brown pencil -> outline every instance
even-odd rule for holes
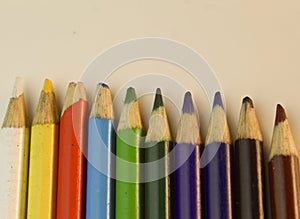
[[[300,188],[299,179],[300,181],[299,164],[299,156],[289,125],[285,112],[284,108],[278,104],[277,109],[275,123],[269,161],[270,192],[271,196],[271,202],[272,218],[286,218],[291,219],[300,217],[300,201],[299,203]]]

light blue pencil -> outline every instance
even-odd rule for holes
[[[87,169],[87,179],[86,202],[86,219],[109,219],[114,218],[115,196],[115,180],[109,177],[115,175],[115,165],[112,160],[113,158],[112,154],[115,154],[115,136],[113,110],[111,93],[109,87],[105,84],[98,84],[95,100],[93,104],[89,121],[88,142],[88,148],[87,152],[88,156]]]

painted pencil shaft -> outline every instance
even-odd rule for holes
[[[176,140],[177,143],[175,147],[175,164],[178,168],[175,173],[175,181],[176,189],[175,187],[176,205],[176,218],[181,219],[198,219],[202,217],[201,208],[201,198],[200,163],[200,151],[201,143],[200,132],[197,119],[194,108],[191,95],[188,91],[185,95],[180,122],[178,128]]]
[[[299,157],[297,149],[283,108],[281,105],[277,105],[277,110],[272,142],[271,149],[268,166],[269,166],[269,177],[271,200],[271,204],[272,218],[276,219],[279,218],[300,218],[300,203],[299,199],[300,191],[300,182]]]
[[[252,100],[248,97],[244,98],[240,114],[237,136],[235,143],[234,166],[234,207],[235,217],[240,218],[259,218],[263,219],[265,217],[264,202],[265,197],[264,196],[264,161],[262,137],[258,121],[254,109]]]
[[[76,219],[84,218],[85,208],[85,190],[86,168],[86,161],[84,153],[86,142],[87,112],[88,104],[86,98],[85,90],[82,83],[70,83],[66,94],[63,113],[60,122],[60,129],[58,170],[57,201],[56,218],[59,219],[69,218]]]
[[[264,176],[263,147],[262,142],[251,139],[240,139],[235,142],[235,158],[234,162],[235,166],[234,176],[236,181],[234,184],[235,208],[235,213],[236,217],[241,218],[264,218],[265,214],[264,207]]]
[[[134,89],[133,88],[129,88],[126,95],[124,107],[119,122],[116,141],[116,154],[118,158],[116,162],[116,174],[117,178],[116,183],[116,219],[136,219],[143,218],[143,188],[140,182],[141,172],[140,164],[143,160],[141,149],[143,132],[139,109]],[[125,163],[128,162],[132,164],[132,169]]]
[[[28,128],[26,126],[26,121],[24,97],[22,86],[22,82],[20,78],[17,78],[16,80],[12,98],[10,100],[8,107],[0,133],[0,139],[1,143],[0,148],[1,151],[0,156],[0,195],[0,206],[1,218],[6,219],[25,219],[26,215],[27,182],[28,166],[28,154],[29,132]]]
[[[207,218],[232,218],[231,181],[231,174],[230,169],[231,167],[232,147],[230,144],[226,144],[218,142],[214,142],[206,146],[205,151],[205,156],[213,156],[213,158],[205,168],[205,172],[206,204],[206,214]]]
[[[113,114],[112,101],[110,91],[107,85],[99,83],[96,96],[89,121],[88,146],[87,178],[86,203],[86,218],[89,219],[115,218],[115,179],[110,177],[115,177],[115,165],[113,157],[115,153],[115,134]]]
[[[153,170],[153,166],[149,166],[149,167],[145,169],[146,178],[154,178],[156,175],[159,179],[149,182],[145,183],[145,218],[149,219],[151,218],[155,219],[156,218],[171,218],[171,208],[173,207],[171,204],[171,179],[169,175],[166,175],[169,167],[161,167],[160,166],[161,170]],[[151,145],[150,148],[145,149],[145,162],[154,162],[160,160],[158,159],[167,158],[163,155],[167,155],[171,147],[170,142],[159,142]],[[165,160],[165,165],[169,165],[167,160]]]
[[[40,219],[40,218],[47,219],[55,218],[56,196],[57,172],[58,126],[58,117],[53,89],[51,81],[46,79],[44,85],[33,121],[31,132],[30,157],[29,166],[28,198],[27,211],[27,218]]]
[[[172,185],[170,173],[170,165],[169,160],[167,156],[172,148],[170,132],[165,108],[163,105],[162,96],[159,88],[157,90],[154,105],[151,115],[149,123],[149,128],[147,133],[144,153],[145,153],[145,164],[146,162],[145,173],[146,179],[150,179],[150,182],[145,183],[145,219],[157,219],[172,218],[172,212],[171,208],[173,208],[171,201],[172,200],[171,193]],[[161,165],[155,166],[156,165],[147,164],[149,162],[159,162],[160,159],[164,159]]]
[[[201,218],[200,194],[200,145],[186,144],[182,143],[176,145],[176,162],[179,162],[186,158],[186,156],[189,156],[187,160],[177,169],[175,174],[176,180],[176,218],[184,219],[187,218]]]
[[[233,153],[225,111],[224,111],[220,93],[218,91],[215,96],[213,109],[211,114],[205,147],[203,154],[203,159],[207,161],[207,165],[204,167],[205,175],[205,182],[206,212],[206,217],[216,219],[220,218],[225,219],[233,217],[232,208],[232,157]]]
[[[88,148],[87,179],[86,204],[86,219],[109,218],[114,218],[114,214],[115,192],[115,180],[109,177],[114,175],[114,170],[115,164],[112,163],[111,157],[110,153],[115,153],[114,149],[115,141],[115,136],[113,124],[112,120],[101,119],[97,118],[90,118],[89,123],[89,132],[88,136],[89,141]],[[99,130],[101,130],[99,134]]]

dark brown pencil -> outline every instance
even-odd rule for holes
[[[235,144],[234,161],[234,210],[236,218],[250,219],[259,218],[263,219],[265,217],[264,204],[264,170],[263,141],[259,123],[257,119],[252,100],[248,97],[244,97],[241,109]]]
[[[284,109],[281,105],[277,104],[277,109],[275,123],[269,161],[270,192],[271,196],[271,202],[272,218],[286,218],[291,219],[300,217],[300,201],[299,203],[300,188],[299,179],[300,181],[299,164],[299,157],[298,153],[290,128]]]

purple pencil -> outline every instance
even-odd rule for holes
[[[191,93],[187,92],[185,95],[184,100],[180,122],[178,128],[176,139],[175,155],[175,164],[180,167],[176,171],[175,175],[176,193],[176,219],[201,219],[201,210],[200,187],[200,153],[201,141],[199,128],[198,123],[193,104]]]

